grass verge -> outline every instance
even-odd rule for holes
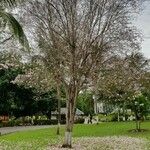
[[[54,127],[52,128],[45,129],[41,129],[30,131],[28,131],[18,132],[6,135],[0,137],[0,150],[13,150],[11,149],[20,150],[42,150],[46,149],[49,144],[49,146],[51,145],[59,143],[59,141],[63,139],[64,133],[64,127],[61,128],[61,135],[59,136],[56,135],[56,128]],[[147,130],[148,131],[139,133],[133,132],[129,132],[130,130],[135,128],[135,123],[133,122],[119,122],[121,123],[115,122],[111,122],[109,123],[101,123],[97,125],[75,125],[73,133],[73,136],[77,138],[86,137],[97,137],[116,136],[126,136],[131,137],[142,138],[147,139],[150,143],[150,122],[146,122],[142,123],[142,128]]]

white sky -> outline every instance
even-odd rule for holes
[[[136,23],[137,28],[141,30],[143,34],[144,38],[143,40],[144,40],[142,43],[142,51],[147,58],[150,58],[150,0],[147,1],[149,2],[145,2],[144,7],[144,9],[139,16]]]

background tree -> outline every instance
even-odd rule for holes
[[[77,99],[77,108],[84,112],[84,115],[93,115],[94,113],[94,105],[93,94],[87,91],[82,91],[84,92],[80,93]]]
[[[40,87],[35,85],[37,84],[31,84],[36,79],[32,80],[32,75],[30,70],[31,66],[33,70],[33,67],[28,64],[21,63],[22,59],[19,55],[4,51],[6,52],[1,52],[0,59],[0,89],[0,94],[1,98],[0,101],[1,101],[0,106],[1,110],[0,113],[2,115],[6,115],[13,116],[17,118],[19,117],[32,116],[41,113],[47,116],[50,120],[51,116],[51,111],[57,109],[57,99],[56,90],[52,89],[46,89],[45,85],[45,89],[39,88]],[[23,83],[17,82],[22,77],[29,79],[27,85],[27,80],[26,82],[21,82]],[[34,74],[37,80],[37,73],[36,75],[34,71]],[[30,73],[30,77],[27,73],[28,70]]]
[[[36,94],[35,90],[31,88],[27,88],[24,86],[18,86],[17,84],[13,84],[13,89],[12,91],[13,95],[12,100],[13,98],[12,113],[11,115],[13,115],[17,118],[22,117],[23,119],[27,116],[32,116],[39,112],[38,111],[37,103],[35,98]],[[24,119],[23,122],[24,124]]]
[[[150,62],[139,53],[131,53],[133,54],[127,56],[124,58],[114,57],[110,60],[101,74],[100,79],[98,86],[99,100],[105,103],[107,101],[112,104],[117,105],[118,109],[118,121],[119,119],[120,108],[122,108],[125,116],[125,111],[126,105],[129,105],[129,103],[134,104],[135,101],[134,96],[139,92],[146,91],[150,88],[144,86],[145,80],[147,83],[148,79],[146,76],[144,75],[148,73],[149,63]]]
[[[141,95],[137,94],[139,95],[135,95],[133,99],[135,100],[131,102],[126,106],[129,108],[134,112],[135,116],[136,126],[136,130],[137,132],[141,132],[141,121],[143,121],[146,117],[150,111],[150,102],[144,95],[140,94]]]
[[[48,117],[48,119],[52,120],[51,119],[51,112],[57,110],[58,107],[57,98],[56,90],[52,89],[51,91],[45,93],[41,93],[39,97],[38,98],[37,102],[38,108],[38,112],[40,112]]]
[[[1,64],[0,71],[0,98],[1,96],[0,101],[1,101],[0,106],[1,110],[0,108],[0,113],[3,115],[7,115],[11,114],[11,106],[13,103],[13,89],[14,87],[12,81],[14,81],[17,76],[22,72],[20,68],[14,68],[11,66],[9,66],[5,64]]]

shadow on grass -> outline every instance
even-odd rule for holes
[[[130,133],[138,133],[149,132],[150,130],[146,129],[142,129],[138,130],[136,129],[132,129],[127,131]]]

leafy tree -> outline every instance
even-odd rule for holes
[[[99,100],[105,103],[110,103],[116,105],[118,108],[118,116],[119,116],[120,108],[122,108],[124,112],[124,117],[125,115],[125,107],[128,103],[132,103],[133,99],[133,98],[137,92],[148,91],[149,89],[148,85],[149,81],[148,76],[149,60],[148,60],[140,53],[130,53],[132,54],[125,56],[127,57],[123,57],[115,56],[117,57],[112,57],[104,67],[103,71],[100,75],[99,80],[97,83],[98,90]],[[119,117],[118,118],[119,121]]]
[[[35,115],[38,111],[38,108],[37,103],[35,99],[36,93],[34,92],[36,91],[31,88],[27,88],[23,86],[18,86],[17,84],[13,84],[13,91],[12,89],[13,95],[13,105],[11,106],[12,108],[13,115],[16,117],[22,117]]]
[[[93,115],[94,113],[94,105],[93,94],[88,92],[89,91],[85,91],[82,93],[80,93],[77,99],[77,108],[78,108],[82,111],[83,111],[85,115]]]
[[[12,94],[13,89],[13,85],[12,81],[16,80],[15,79],[18,75],[18,74],[22,73],[22,70],[19,68],[14,68],[11,66],[12,67],[2,64],[1,63],[0,72],[0,102],[1,100],[0,106],[1,110],[0,108],[0,113],[3,114],[11,114],[11,105],[13,102],[13,92]]]
[[[60,128],[61,114],[60,115],[61,107],[61,99],[65,97],[64,90],[59,81],[57,80],[53,80],[51,73],[47,71],[47,70],[43,64],[41,64],[38,60],[37,62],[33,56],[32,61],[32,63],[28,63],[26,66],[25,72],[27,72],[23,75],[18,77],[16,80],[17,83],[23,85],[27,87],[32,87],[36,88],[37,92],[38,90],[40,94],[41,92],[43,96],[44,94],[47,98],[45,100],[49,97],[46,96],[51,96],[48,94],[50,91],[54,91],[53,89],[55,88],[57,92],[57,97],[58,105],[57,103],[58,109],[58,123],[57,134],[61,133],[60,132]],[[46,107],[50,110],[52,105],[48,106],[46,105],[49,103],[51,103],[51,97],[47,102],[43,101],[40,102],[45,103]],[[49,111],[49,116],[51,115],[51,111]],[[55,105],[55,100],[53,104]],[[47,111],[47,110],[48,109],[44,110]],[[56,77],[57,78],[57,74]],[[39,110],[41,110],[40,108]]]
[[[40,93],[40,95],[39,96],[39,91],[33,88],[27,87],[23,85],[17,85],[14,80],[15,80],[18,75],[24,73],[20,67],[19,68],[13,67],[15,66],[10,66],[2,64],[1,63],[0,76],[0,114],[3,115],[13,115],[16,117],[29,116],[34,115],[41,112],[42,113],[50,118],[51,116],[51,111],[57,109],[57,104],[56,91],[54,90],[49,91],[44,93]]]
[[[56,94],[56,90],[52,89],[48,89],[46,90],[45,91],[46,87],[45,85],[45,89],[39,88],[40,87],[35,85],[37,84],[33,84],[32,76],[30,76],[29,84],[25,84],[28,82],[23,82],[22,84],[18,84],[18,78],[20,79],[19,75],[20,76],[25,76],[26,71],[30,72],[31,74],[31,66],[33,69],[33,66],[28,65],[30,64],[25,64],[21,63],[21,57],[18,55],[14,53],[1,52],[0,55],[0,84],[0,102],[1,100],[0,107],[0,114],[4,115],[14,115],[15,117],[28,116],[36,114],[41,112],[49,117],[50,117],[49,114],[51,114],[51,110],[57,109],[57,105],[56,100],[57,102]],[[32,74],[38,76],[35,70],[34,74]],[[41,72],[44,76],[41,77],[47,76]],[[41,78],[39,80],[35,80],[38,82]]]
[[[38,112],[42,112],[40,113],[45,114],[51,121],[51,111],[55,111],[58,107],[56,106],[58,106],[57,101],[57,97],[56,90],[52,89],[51,91],[44,93],[40,94],[40,95],[37,100]]]
[[[143,118],[147,116],[146,115],[150,112],[150,102],[144,95],[140,94],[141,95],[136,95],[133,97],[133,101],[132,101],[128,104],[128,108],[129,108],[134,112],[136,121],[136,131],[140,132],[141,130],[141,121],[145,119]]]

